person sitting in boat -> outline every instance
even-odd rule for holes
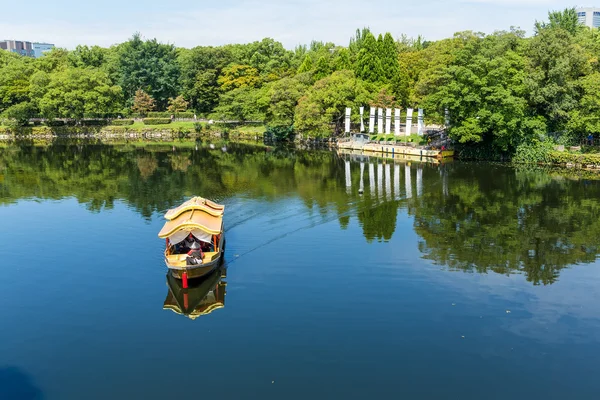
[[[192,245],[197,242],[196,238],[190,233],[184,241],[183,240],[182,246],[183,248],[182,249],[184,253],[185,253],[189,252],[192,248]]]
[[[190,249],[187,254],[186,261],[188,265],[197,265],[202,264],[203,256],[204,255],[201,248],[200,243],[194,240],[190,245]]]
[[[201,243],[201,250],[204,252],[209,252],[213,251],[212,249],[212,245],[210,243],[202,242]]]

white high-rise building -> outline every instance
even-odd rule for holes
[[[38,58],[42,56],[47,52],[52,50],[54,48],[54,44],[33,42],[35,43],[32,44],[32,48],[34,52],[34,58]]]
[[[576,9],[577,14],[578,18],[580,24],[585,25],[591,28],[600,28],[600,8],[590,7],[585,8],[580,8]]]

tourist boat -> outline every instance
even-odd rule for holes
[[[223,222],[224,206],[200,197],[195,197],[176,208],[170,210],[164,215],[167,221],[159,233],[159,237],[166,240],[166,248],[164,252],[165,262],[173,277],[184,280],[184,286],[187,286],[187,280],[202,277],[214,271],[222,262],[225,246],[225,241],[223,231]]]
[[[222,266],[201,280],[191,281],[188,288],[184,288],[181,280],[175,279],[171,274],[167,274],[166,282],[169,290],[166,297],[162,309],[169,310],[194,320],[199,317],[204,316],[224,307],[226,288],[227,283],[223,280],[226,278],[226,268]]]

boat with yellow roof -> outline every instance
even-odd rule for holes
[[[184,285],[190,279],[202,277],[212,272],[221,264],[225,248],[225,241],[223,233],[223,216],[225,207],[201,197],[194,197],[176,208],[168,210],[165,215],[166,223],[157,236],[166,240],[165,262],[173,277],[184,280]]]

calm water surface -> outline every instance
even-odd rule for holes
[[[499,165],[453,163],[444,165],[353,159],[327,152],[299,152],[238,146],[212,149],[192,146],[126,146],[56,145],[48,148],[18,147],[0,148],[0,254],[3,276],[0,282],[0,399],[216,398],[220,399],[391,398],[422,399],[597,399],[600,388],[597,372],[600,356],[600,182],[589,179],[575,179],[560,172],[521,170]],[[168,279],[162,257],[164,242],[157,237],[165,210],[196,194],[226,204],[227,266],[184,293],[177,281]]]

